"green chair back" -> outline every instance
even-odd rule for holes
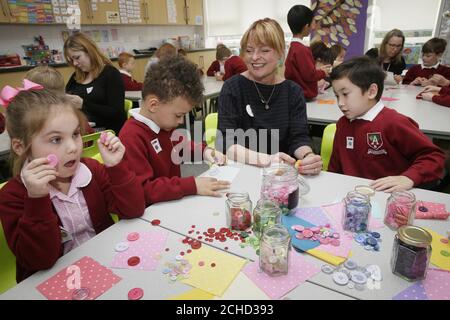
[[[87,145],[87,146],[83,148],[82,157],[95,159],[101,163],[103,163],[103,160],[99,152],[97,141],[99,139],[102,132],[96,132],[91,134],[85,135],[82,137],[83,145]],[[106,130],[107,132],[111,132],[114,134],[114,130]]]
[[[215,148],[216,135],[217,131],[218,121],[218,113],[211,113],[206,116],[205,121],[205,140],[207,144],[208,147]]]
[[[133,108],[133,102],[131,100],[125,99],[124,102],[124,108],[128,119],[129,117],[130,119],[130,115],[129,111]]]
[[[336,125],[337,124],[333,123],[332,124],[328,124],[325,128],[323,134],[321,146],[321,155],[323,163],[323,171],[327,171],[332,152],[335,133],[336,131]]]

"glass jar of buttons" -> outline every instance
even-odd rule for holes
[[[367,230],[371,211],[370,199],[368,195],[360,193],[355,191],[350,191],[344,199],[343,229],[347,231],[356,232],[363,232]]]
[[[278,224],[264,228],[260,244],[259,264],[261,270],[270,276],[275,276],[286,275],[288,272],[288,266],[290,243],[290,235],[288,230],[282,224]]]
[[[394,230],[396,230],[400,227],[406,225],[410,225],[414,217],[414,213],[416,209],[416,200],[415,196],[412,192],[406,191],[396,191],[391,194],[387,201],[386,208],[384,223],[389,227]]]
[[[227,194],[226,206],[226,210],[227,224],[231,229],[238,230],[242,231],[247,229],[251,226],[252,220],[251,214],[252,210],[252,203],[247,192],[232,192]]]

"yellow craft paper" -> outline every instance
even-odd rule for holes
[[[210,300],[214,298],[214,295],[211,294],[202,290],[195,288],[194,288],[182,294],[175,296],[170,297],[166,300]]]
[[[450,244],[445,244],[440,241],[442,239],[447,239],[446,237],[439,234],[427,228],[423,228],[426,230],[432,235],[432,246],[431,263],[437,266],[442,269],[444,269],[450,271],[450,257],[446,257],[441,254],[441,251],[444,250],[448,252],[450,252]]]
[[[333,255],[330,254],[317,249],[311,249],[305,252],[312,255],[313,256],[326,262],[336,266],[337,265],[341,264],[346,261],[347,258]],[[351,255],[351,252],[350,252],[348,257],[352,256]]]
[[[200,249],[193,251],[185,257],[193,267],[190,271],[189,278],[182,280],[182,282],[217,296],[222,296],[225,291],[226,290],[245,264],[246,260],[237,257],[231,254],[220,251],[203,245]],[[204,266],[199,266],[199,262],[203,262]],[[214,263],[215,267],[210,266]]]

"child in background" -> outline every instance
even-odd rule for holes
[[[145,209],[143,191],[136,177],[122,160],[125,150],[119,139],[110,133],[104,134],[98,142],[99,150],[104,161],[104,166],[92,159],[80,159],[82,152],[82,144],[80,124],[83,115],[65,95],[54,93],[32,83],[25,90],[16,92],[15,96],[7,102],[6,126],[11,140],[11,153],[13,165],[13,177],[0,191],[0,217],[8,245],[16,257],[18,283],[36,271],[51,268],[60,257],[114,224],[109,212],[114,212],[122,218],[135,218],[141,216]]]
[[[316,69],[320,69],[324,66],[330,66],[334,64],[336,57],[335,53],[322,41],[314,41],[310,46],[311,52],[315,61],[315,65]],[[330,85],[328,77],[327,78],[319,80],[317,85],[318,87],[318,93],[324,93],[325,91]]]
[[[441,75],[445,78],[450,80],[450,67],[440,64],[440,60],[446,48],[447,43],[446,40],[438,38],[432,38],[425,43],[422,48],[422,65],[416,65],[410,68],[403,79],[403,84],[419,85],[424,86],[434,84],[430,79],[435,74]]]
[[[236,75],[240,74],[246,71],[247,67],[245,63],[240,56],[232,55],[225,61],[224,65],[224,69],[225,73],[224,72],[223,76],[219,74],[218,76],[216,73],[216,79],[220,81],[225,81]]]
[[[300,85],[304,92],[304,96],[308,101],[316,97],[318,93],[318,81],[327,77],[331,66],[326,64],[319,69],[316,69],[311,50],[300,42],[302,39],[310,34],[310,32],[313,27],[313,13],[308,7],[301,5],[295,5],[289,10],[287,20],[293,36],[285,63],[285,78],[293,81]]]
[[[137,81],[133,79],[131,74],[135,67],[135,59],[132,54],[125,52],[119,53],[118,62],[120,68],[119,70],[121,74],[124,85],[126,91],[138,91],[142,90],[142,83]]]
[[[61,73],[54,68],[49,66],[38,66],[26,72],[25,79],[29,80],[34,83],[38,84],[42,86],[46,89],[51,91],[55,93],[64,94],[65,92],[65,86],[64,79]],[[83,99],[76,95],[68,94],[66,92],[66,97],[69,98],[78,109],[82,109]],[[94,131],[85,117],[82,117],[82,125],[85,133],[87,134],[94,133]]]
[[[218,44],[216,48],[216,60],[212,62],[211,66],[208,68],[207,72],[207,76],[223,77],[225,73],[225,63],[228,58],[232,55],[231,50],[224,45],[222,44]]]
[[[163,43],[149,60],[145,68],[145,73],[146,75],[148,71],[151,66],[158,63],[161,59],[173,57],[178,55],[178,51],[176,47],[173,45],[169,43]]]
[[[330,47],[330,49],[332,53],[333,54],[331,55],[336,57],[333,64],[333,67],[336,67],[342,63],[343,63],[347,52],[346,48],[339,44],[335,44]]]
[[[128,150],[125,159],[131,169],[135,171],[143,186],[147,205],[159,202],[179,199],[188,195],[197,195],[219,196],[218,190],[229,188],[229,183],[211,178],[199,177],[180,177],[180,166],[173,157],[187,149],[193,153],[197,150],[199,154],[203,154],[205,160],[219,164],[225,164],[225,156],[221,153],[207,147],[203,144],[196,144],[182,136],[182,141],[174,136],[174,130],[183,123],[185,114],[191,111],[193,105],[198,105],[203,99],[203,86],[195,64],[182,57],[174,57],[161,60],[158,64],[152,65],[146,75],[142,92],[143,104],[139,111],[131,110],[131,117],[126,123],[119,136]]]
[[[445,154],[431,142],[429,138],[420,131],[416,122],[390,108],[386,108],[380,100],[383,91],[385,72],[367,56],[347,61],[334,69],[330,75],[332,82],[333,89],[337,97],[339,107],[344,114],[338,122],[328,171],[375,180],[370,184],[378,191],[392,192],[399,190],[406,190],[416,187],[436,182],[443,177],[443,173]]]

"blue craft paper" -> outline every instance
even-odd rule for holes
[[[382,219],[383,217],[383,211],[381,209],[380,204],[376,201],[374,201],[370,204],[372,205],[371,214],[373,218],[378,219]]]
[[[296,238],[295,235],[297,232],[290,227],[296,225],[301,225],[310,228],[316,226],[300,218],[290,215],[287,216],[282,216],[282,223],[288,230],[291,236],[291,240],[292,244],[296,249],[300,249],[301,251],[305,251],[316,248],[320,245],[320,241],[301,240]]]

